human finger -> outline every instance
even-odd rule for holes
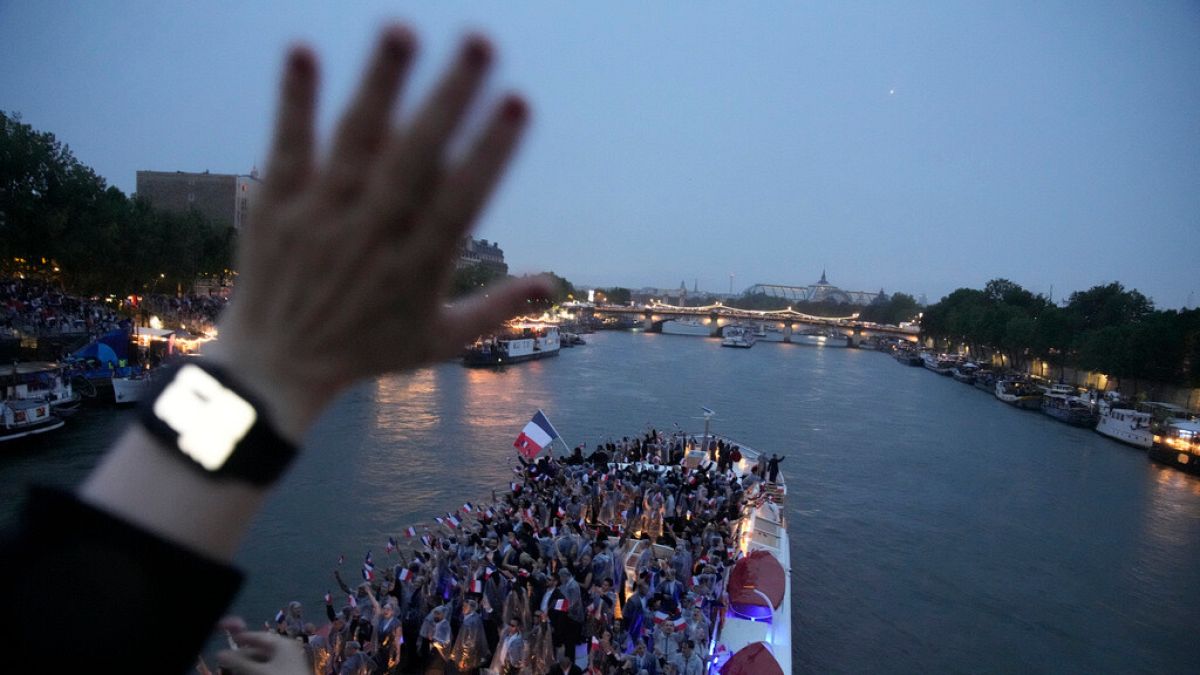
[[[443,151],[459,124],[482,82],[492,58],[492,47],[485,38],[475,35],[465,40],[455,64],[439,83],[406,132],[396,137],[387,149],[376,190],[387,216],[404,217],[422,203],[439,171]],[[385,218],[384,222],[392,222],[394,218]]]
[[[270,155],[266,183],[267,189],[281,195],[289,195],[301,189],[307,182],[312,172],[315,136],[314,123],[316,101],[317,69],[316,56],[306,47],[298,46],[291,49],[287,58],[282,81],[279,105]]]
[[[446,309],[442,321],[442,328],[436,333],[446,336],[441,342],[444,346],[443,351],[449,355],[460,349],[462,345],[491,330],[505,321],[527,311],[530,301],[547,298],[553,292],[549,279],[539,276],[507,280],[478,291],[467,298]]]
[[[239,674],[252,675],[268,675],[270,668],[266,661],[244,650],[222,650],[216,654],[217,662],[222,669],[227,669]]]
[[[277,634],[261,631],[256,631],[252,632],[243,632],[236,635],[235,640],[241,648],[253,648],[267,653],[272,655],[279,644],[289,642],[289,639]]]
[[[431,215],[421,227],[433,242],[444,248],[457,241],[467,231],[486,202],[511,158],[528,120],[528,107],[524,100],[511,94],[502,101],[487,126],[465,158],[444,181],[431,210]]]
[[[335,136],[328,166],[327,187],[335,198],[344,199],[356,193],[362,186],[365,165],[369,165],[389,134],[391,117],[416,48],[416,38],[409,29],[400,25],[394,25],[385,29],[353,101],[342,118]]]

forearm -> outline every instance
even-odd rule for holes
[[[133,425],[124,434],[80,489],[79,494],[83,501],[145,529],[167,540],[222,562],[230,562],[253,516],[259,510],[268,490],[235,480],[218,480],[202,474],[170,454],[177,451],[160,447],[160,442],[138,425]]]

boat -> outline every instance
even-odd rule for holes
[[[0,442],[12,441],[56,430],[62,428],[65,422],[51,412],[51,405],[45,401],[10,399],[0,402]]]
[[[673,319],[662,322],[661,332],[664,334],[679,335],[686,335],[708,337],[713,336],[713,328],[698,319]]]
[[[697,645],[697,651],[708,667],[704,673],[781,673],[792,673],[791,576],[789,541],[785,511],[787,487],[781,474],[775,483],[757,482],[749,489],[739,519],[731,525],[734,546],[730,551],[734,561],[721,580],[726,604],[716,606],[720,615],[711,621],[711,635],[707,645]],[[638,539],[623,561],[626,571],[626,594],[638,580],[637,564],[642,555],[641,547],[652,546],[654,557],[670,559],[675,549]],[[740,478],[749,477],[751,468],[767,459],[764,455],[733,439],[706,433],[703,438],[710,443],[719,440],[738,448],[743,458],[731,467]],[[684,461],[685,469],[701,466],[709,459],[703,445],[690,445]]]
[[[560,345],[564,348],[570,348],[581,345],[586,345],[586,342],[579,334],[565,331],[560,331]]]
[[[81,405],[81,394],[72,387],[72,379],[65,374],[62,366],[52,362],[22,362],[13,364],[11,371],[5,378],[5,397],[9,400],[21,400],[44,401],[50,404],[51,412],[60,418],[70,416],[79,410]]]
[[[118,405],[134,405],[144,398],[153,387],[153,380],[149,370],[120,377],[113,377],[111,381],[114,402]]]
[[[1059,390],[1051,390],[1043,394],[1041,405],[1042,412],[1060,421],[1079,427],[1094,428],[1097,423],[1097,412],[1090,402],[1075,395]]]
[[[923,365],[923,359],[919,353],[910,349],[895,349],[893,357],[896,361],[904,365],[915,367],[919,367]]]
[[[737,325],[724,327],[721,347],[743,348],[747,349],[753,347],[757,340],[755,333],[750,327]]]
[[[1200,474],[1200,422],[1193,419],[1175,419],[1167,422],[1156,430],[1153,436],[1153,443],[1148,450],[1148,456],[1155,461],[1195,474]]]
[[[514,321],[506,325],[504,333],[487,338],[482,338],[468,348],[463,356],[463,365],[470,367],[492,367],[557,356],[561,348],[561,341],[558,325],[537,321]]]
[[[808,331],[793,335],[792,342],[797,344],[830,348],[845,348],[850,346],[850,341],[849,337],[834,331]]]
[[[980,368],[975,374],[973,386],[990,394],[994,393],[997,377],[993,372],[985,368]]]
[[[951,376],[958,381],[967,384],[974,384],[978,372],[980,367],[976,364],[968,361],[959,364],[951,369]]]
[[[994,395],[1001,401],[1022,409],[1031,410],[1037,410],[1041,408],[1042,392],[1028,381],[1018,378],[998,378],[995,384]]]
[[[1101,434],[1127,444],[1144,449],[1149,449],[1153,443],[1153,434],[1151,429],[1152,417],[1151,413],[1141,411],[1131,408],[1106,406],[1101,409],[1095,430]]]
[[[943,354],[937,354],[930,352],[926,352],[922,354],[923,364],[925,368],[943,376],[950,376],[952,371],[958,364],[958,359],[954,356]]]

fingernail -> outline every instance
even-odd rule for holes
[[[412,52],[414,44],[414,37],[410,30],[406,27],[397,25],[386,29],[383,40],[384,44],[384,49],[388,57],[397,60],[401,59],[408,56]]]
[[[479,36],[473,36],[467,40],[464,48],[463,57],[465,62],[473,68],[480,68],[488,64],[491,58],[491,46],[485,39]]]
[[[292,71],[299,75],[307,76],[312,74],[315,70],[315,64],[313,56],[307,48],[303,47],[296,47],[291,50],[289,61],[289,66]]]
[[[515,96],[511,96],[506,98],[502,105],[501,112],[502,116],[509,122],[520,122],[525,120],[528,116],[528,106],[525,101]]]

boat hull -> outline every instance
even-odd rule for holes
[[[1189,453],[1180,451],[1157,444],[1153,444],[1146,450],[1149,458],[1162,464],[1167,465],[1192,474],[1200,475],[1200,457]]]
[[[6,442],[37,435],[62,428],[65,424],[64,420],[54,417],[31,425],[7,429],[0,428],[0,442]]]
[[[1153,435],[1149,425],[1149,416],[1131,410],[1117,409],[1101,415],[1095,430],[1102,435],[1117,441],[1140,449],[1147,450],[1153,445]]]
[[[558,356],[560,350],[547,350],[512,356],[501,355],[494,352],[471,352],[464,356],[463,365],[470,367],[495,367]]]

